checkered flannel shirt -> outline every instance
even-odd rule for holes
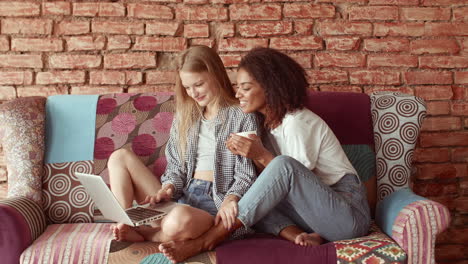
[[[257,177],[253,161],[240,155],[235,155],[228,150],[225,143],[231,133],[255,130],[260,135],[257,118],[254,114],[245,114],[238,106],[231,106],[222,109],[215,120],[215,138],[216,140],[213,179],[213,199],[216,206],[219,209],[225,197],[232,194],[241,198],[254,182]],[[161,178],[162,185],[171,184],[175,187],[174,199],[180,198],[193,176],[195,169],[198,144],[198,137],[201,121],[199,121],[189,130],[185,158],[185,162],[181,162],[177,146],[177,130],[175,119],[172,125],[169,139],[166,148],[167,167]],[[232,235],[237,238],[252,231],[250,229],[241,228]]]

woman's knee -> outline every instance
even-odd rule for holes
[[[268,166],[269,168],[270,166],[272,170],[277,171],[275,170],[282,171],[285,169],[288,169],[293,168],[301,164],[295,159],[289,156],[283,155],[282,155],[275,157],[270,163]]]
[[[121,166],[126,163],[124,162],[128,159],[134,154],[132,151],[124,148],[116,150],[115,150],[110,156],[108,160],[108,167],[112,168],[113,167],[117,166]]]
[[[192,233],[194,218],[189,206],[178,206],[171,210],[171,211],[168,215],[164,217],[161,227],[164,234],[172,239],[177,239],[177,240],[190,238]]]

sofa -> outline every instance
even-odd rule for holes
[[[129,243],[113,241],[109,221],[103,218],[75,176],[75,171],[100,175],[108,183],[107,159],[113,151],[122,148],[132,149],[158,178],[164,171],[166,163],[164,152],[174,114],[174,99],[172,93],[132,93],[98,95],[59,95],[47,97],[30,97],[18,98],[0,105],[0,131],[8,172],[8,199],[0,201],[0,263],[152,263],[152,256],[158,252],[156,242]],[[187,263],[434,263],[434,249],[436,236],[447,228],[450,222],[450,214],[445,206],[415,194],[411,190],[412,157],[425,113],[425,103],[420,97],[394,92],[377,92],[369,95],[365,94],[340,92],[311,92],[306,99],[306,106],[323,118],[335,133],[349,158],[367,188],[369,202],[374,218],[374,223],[368,235],[354,239],[331,242],[315,247],[301,247],[272,236],[257,234],[241,240],[227,241],[211,252],[206,252],[187,260]]]

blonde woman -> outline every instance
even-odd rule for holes
[[[133,228],[120,223],[112,227],[115,239],[121,241],[152,241],[159,242],[184,240],[196,238],[205,232],[216,222],[228,226],[234,223],[237,212],[237,202],[249,188],[256,178],[254,163],[250,159],[235,155],[227,149],[225,142],[231,133],[257,130],[257,120],[254,114],[245,114],[239,107],[230,81],[220,58],[214,50],[205,46],[194,46],[182,52],[179,56],[177,64],[177,76],[175,88],[176,114],[166,148],[167,168],[159,181],[134,153],[125,149],[115,151],[111,156],[108,164],[111,188],[123,208],[129,208],[134,200],[155,203],[160,201],[173,199],[184,205],[178,205],[159,223],[155,223],[150,227]]]

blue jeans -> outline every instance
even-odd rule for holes
[[[239,211],[238,218],[246,226],[254,226],[261,231],[278,235],[281,230],[290,225],[296,225],[307,232],[316,232],[329,241],[333,241],[363,236],[367,233],[370,225],[370,213],[365,188],[356,175],[348,174],[335,184],[331,186],[325,184],[311,171],[296,160],[287,156],[278,156],[266,167],[252,186],[238,203]]]
[[[212,182],[198,179],[191,179],[189,185],[183,191],[183,195],[178,201],[178,203],[186,204],[199,209],[206,211],[212,215],[215,216],[218,210],[216,206],[212,197]]]

